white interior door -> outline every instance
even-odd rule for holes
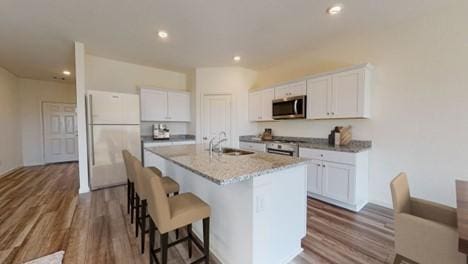
[[[55,103],[43,103],[42,107],[43,109],[43,120],[44,142],[44,161],[47,163],[74,161],[78,159],[77,152],[77,133],[75,104]]]
[[[228,141],[223,144],[225,146],[231,146],[231,95],[204,95],[203,99],[202,108],[202,125],[203,143],[207,145],[212,138],[216,136],[223,131],[227,134]]]

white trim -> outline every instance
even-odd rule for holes
[[[12,168],[0,173],[0,178],[1,178],[15,171],[16,170],[20,169],[26,166],[17,166],[19,167]]]

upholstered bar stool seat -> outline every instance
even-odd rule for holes
[[[159,175],[161,178],[162,184],[166,194],[170,194],[174,193],[176,194],[178,193],[180,188],[178,183],[171,178],[166,176],[164,176],[163,178],[162,173],[158,168],[154,167],[149,167],[150,170],[157,175]]]
[[[131,164],[131,158],[132,156],[128,150],[122,150],[122,154],[124,162],[126,168],[127,184],[127,213],[131,213],[131,223],[133,223],[134,215],[135,203],[134,205],[135,195],[135,190],[134,177],[135,179],[134,171]]]
[[[168,197],[165,195],[161,177],[151,177],[152,173],[150,169],[144,168],[143,174],[148,195],[148,209],[150,217],[150,264],[157,262],[157,253],[161,252],[161,264],[167,264],[168,248],[182,242],[187,241],[189,259],[192,255],[192,242],[203,252],[203,256],[191,263],[199,263],[202,261],[209,264],[209,226],[211,210],[208,204],[193,194],[189,193],[180,194],[176,196]],[[192,223],[203,220],[203,247],[194,237],[192,230]],[[187,227],[187,236],[170,243],[168,243],[168,233],[182,227]],[[154,243],[156,226],[160,233],[161,245],[160,249],[154,249],[155,241]]]
[[[170,226],[169,228],[172,230],[182,227],[186,226],[196,221],[209,217],[211,212],[210,206],[192,193],[183,193],[168,199],[171,217]]]

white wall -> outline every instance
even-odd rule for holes
[[[238,139],[239,135],[251,134],[255,129],[255,125],[248,121],[248,91],[253,85],[257,76],[256,72],[248,69],[236,67],[225,67],[221,68],[197,68],[195,76],[196,102],[196,133],[197,141],[201,143],[203,121],[201,117],[202,99],[205,94],[232,94],[232,107],[231,111],[232,115],[231,127],[232,131],[233,146],[238,146]]]
[[[373,140],[373,146],[370,159],[370,177],[369,194],[372,201],[388,205],[392,204],[388,182],[402,170],[408,173],[412,194],[427,199],[455,206],[455,194],[454,179],[460,177],[468,177],[467,157],[466,153],[468,146],[465,139],[468,134],[468,35],[466,29],[468,18],[464,11],[468,9],[467,2],[462,1],[456,7],[403,24],[384,29],[379,32],[350,36],[340,36],[318,48],[291,59],[264,71],[260,71],[257,86],[261,87],[307,75],[365,62],[370,62],[376,66],[375,81],[371,96],[372,110],[372,118],[368,120],[312,121],[288,121],[264,123],[259,124],[258,131],[270,126],[276,135],[326,137],[332,126],[349,124],[353,125],[354,138]]]
[[[44,81],[28,79],[19,79],[20,103],[21,123],[22,149],[23,161],[25,166],[30,166],[44,163],[43,146],[42,102],[76,103],[75,85],[72,84],[48,81]]]
[[[18,105],[19,99],[18,79],[14,75],[2,68],[0,68],[0,129],[1,133],[0,140],[0,176],[4,175],[5,173],[22,165],[21,146],[21,129],[19,109]]]

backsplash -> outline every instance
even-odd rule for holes
[[[168,128],[170,131],[171,135],[180,135],[191,134],[188,131],[189,123],[177,122],[172,122],[174,123],[168,122],[164,123],[165,122],[141,122],[140,127],[141,125],[141,135],[144,136],[152,135],[152,125],[162,123],[166,124]]]

